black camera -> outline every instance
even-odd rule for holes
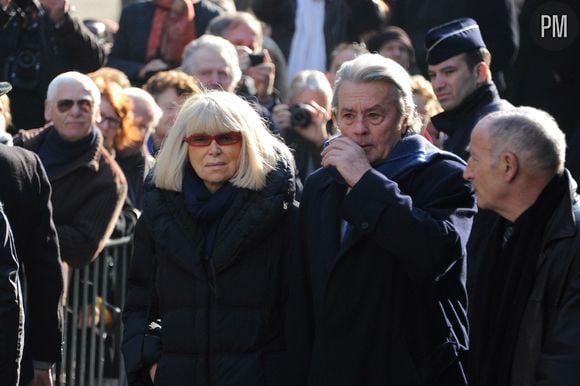
[[[291,123],[292,127],[307,127],[311,123],[312,119],[310,112],[306,108],[304,103],[299,103],[288,107],[291,115]]]
[[[34,51],[30,49],[24,48],[19,50],[13,55],[7,58],[6,63],[6,68],[5,72],[7,76],[6,79],[16,88],[29,89],[33,89],[37,87],[40,81],[40,56],[38,51]]]
[[[6,53],[2,75],[4,79],[11,83],[14,88],[23,89],[34,89],[38,87],[41,81],[41,46],[42,42],[41,19],[40,15],[36,10],[33,0],[20,0],[13,3],[25,13],[20,14],[19,24],[7,31],[7,39],[12,39],[15,43],[9,53]]]
[[[249,60],[250,58],[250,66],[252,67],[263,63],[264,61],[264,54],[263,52],[259,52],[259,53],[252,54],[248,54]]]

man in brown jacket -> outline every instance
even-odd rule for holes
[[[45,105],[45,119],[51,123],[42,128],[20,132],[14,139],[15,144],[36,152],[44,165],[53,189],[53,199],[54,217],[63,261],[74,268],[81,268],[93,261],[104,246],[113,229],[120,212],[127,193],[127,183],[121,170],[113,158],[102,145],[103,139],[96,125],[100,117],[100,92],[90,78],[78,72],[66,72],[55,77],[49,85]]]

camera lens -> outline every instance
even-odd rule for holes
[[[37,64],[37,59],[35,53],[29,50],[23,50],[18,53],[16,58],[16,62],[18,66],[19,66],[23,69],[33,69]]]
[[[296,104],[289,107],[289,110],[291,114],[291,123],[293,127],[307,127],[311,122],[311,116],[310,112],[306,109],[304,103],[299,103],[301,104]]]

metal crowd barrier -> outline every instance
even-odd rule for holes
[[[109,240],[95,261],[83,269],[73,269],[68,286],[68,298],[63,310],[63,335],[64,341],[62,362],[56,366],[56,384],[64,386],[125,386],[127,382],[121,352],[122,327],[121,318],[121,311],[125,301],[127,271],[132,248],[132,236]]]

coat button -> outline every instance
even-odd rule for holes
[[[369,226],[368,222],[362,222],[360,225],[360,226],[362,230],[366,230],[370,227]]]

